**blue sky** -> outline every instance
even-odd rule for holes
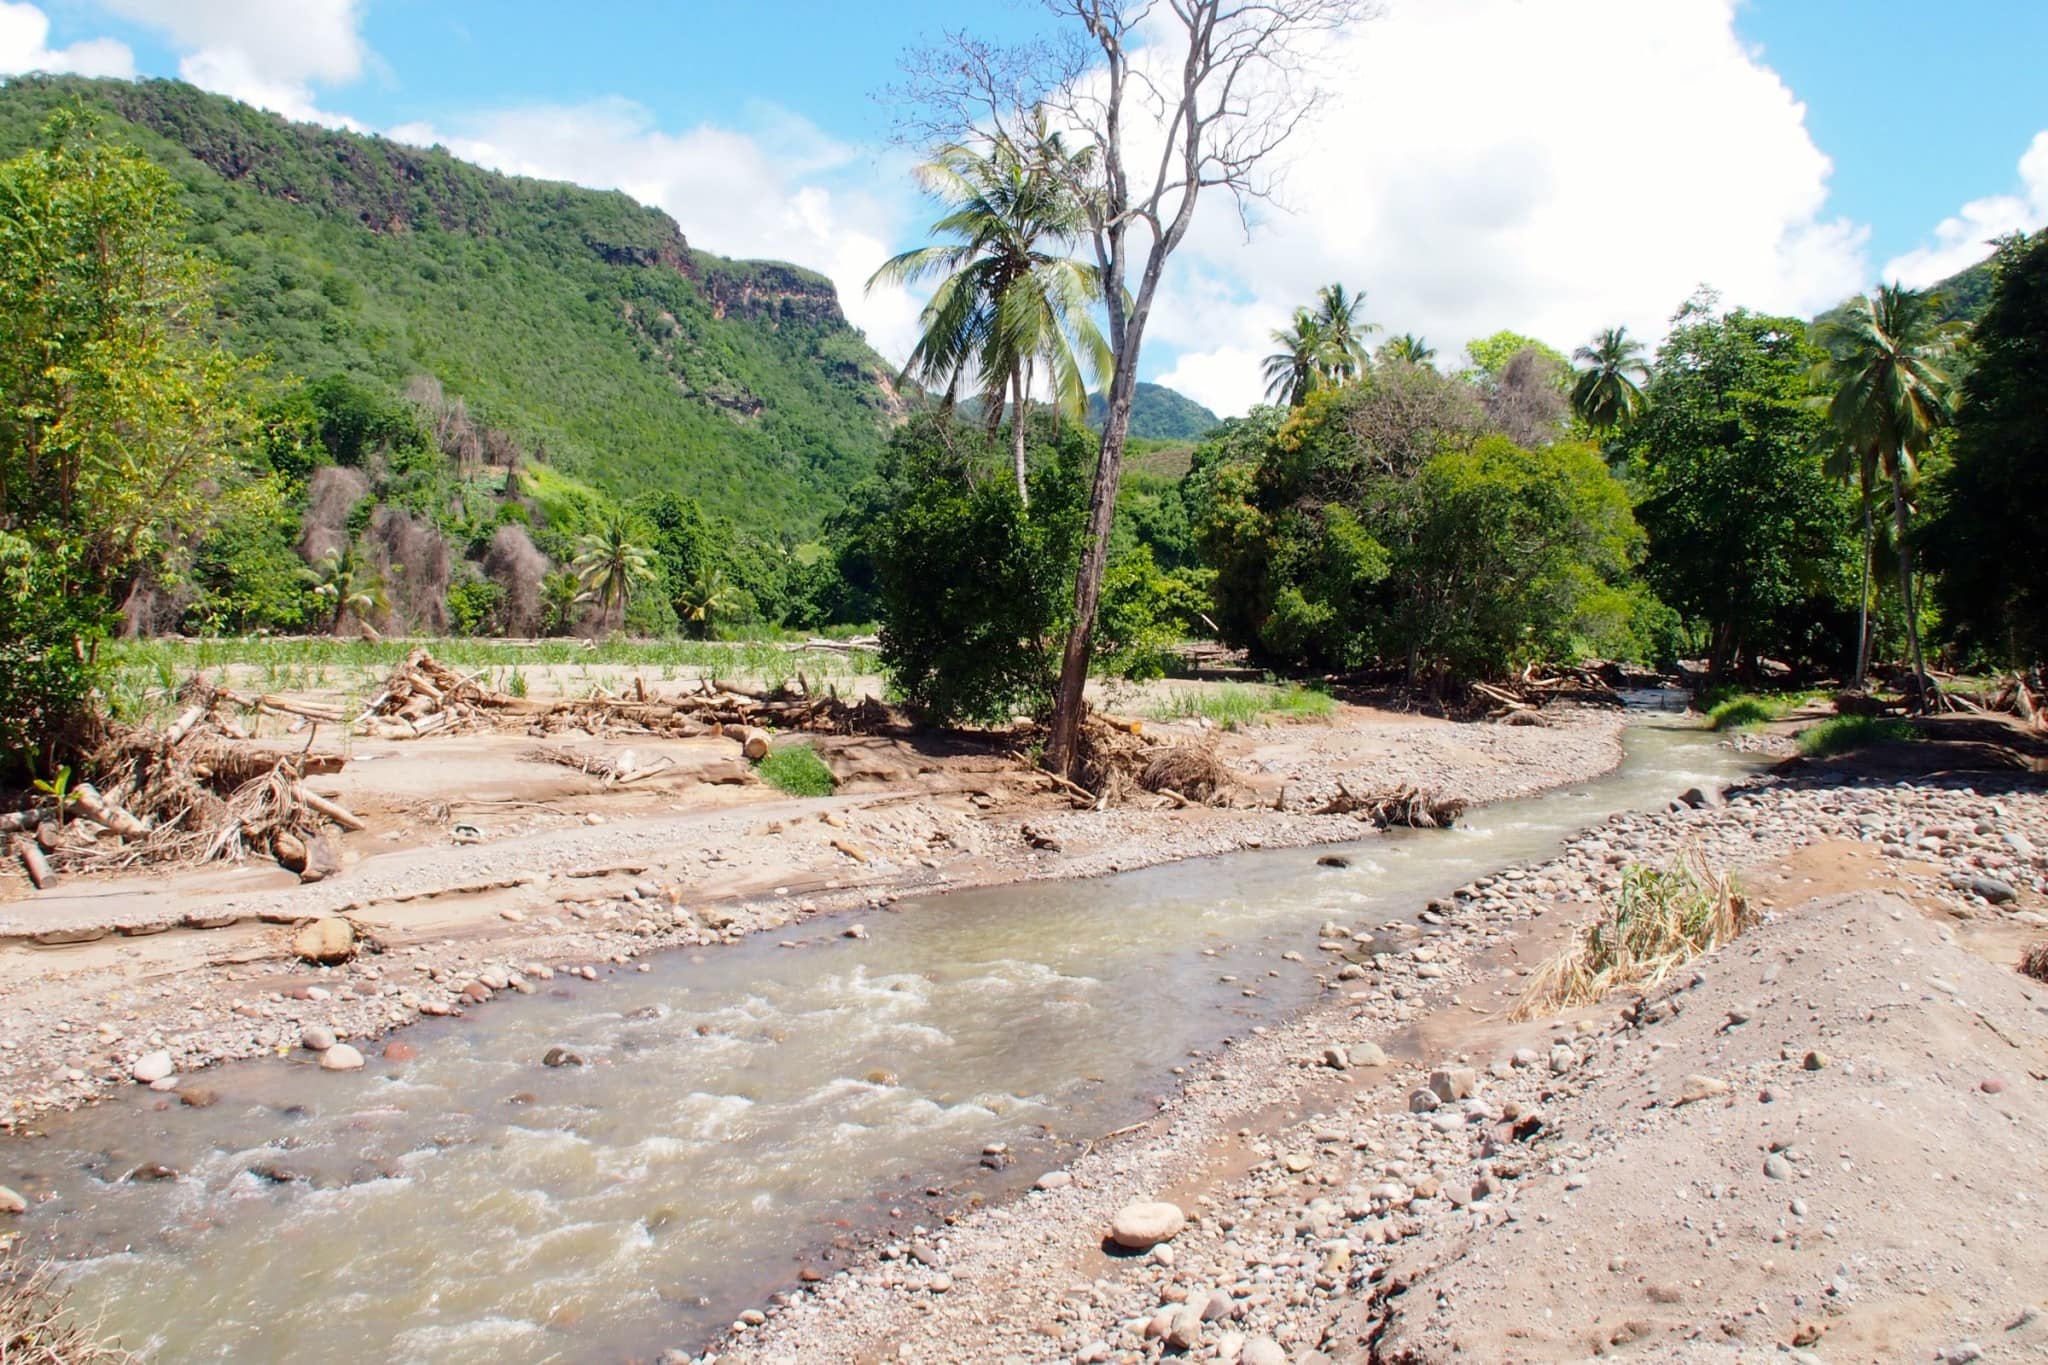
[[[1811,313],[1885,273],[1923,284],[1981,254],[1985,236],[2048,219],[2048,116],[2048,2],[1994,0],[1386,0],[1386,17],[1333,46],[1330,113],[1295,146],[1287,212],[1265,213],[1248,243],[1224,203],[1213,204],[1177,262],[1148,347],[1147,371],[1228,412],[1253,401],[1265,333],[1328,279],[1359,287],[1389,331],[1419,331],[1446,353],[1497,326],[1530,331],[1566,348],[1613,321],[1652,336],[1695,285],[1713,284],[1728,302]],[[696,244],[729,254],[790,258],[833,275],[849,312],[885,352],[900,356],[915,325],[916,298],[860,289],[882,256],[915,242],[925,216],[876,99],[904,47],[958,24],[989,34],[1020,34],[1047,22],[1028,2],[743,5],[692,0],[619,0],[574,6],[525,0],[0,0],[0,68],[175,75],[292,114],[438,143],[499,168],[621,188],[670,210]]]

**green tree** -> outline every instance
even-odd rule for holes
[[[391,605],[384,578],[361,561],[353,549],[331,551],[300,571],[315,597],[327,605],[331,632],[339,635],[350,620],[369,626],[390,611]]]
[[[1265,359],[1263,366],[1267,401],[1298,409],[1325,381],[1331,344],[1320,320],[1307,308],[1297,308],[1289,327],[1272,331],[1269,338],[1278,349]]]
[[[1972,365],[1963,384],[1955,425],[1952,462],[1932,477],[1934,510],[1925,537],[1944,628],[1984,659],[2012,666],[2038,665],[2048,658],[2048,578],[2036,556],[2048,542],[2048,423],[2043,420],[2043,395],[2048,393],[2048,232],[2002,240],[1996,258],[1992,298],[1972,335]]]
[[[1383,362],[1397,362],[1420,366],[1433,363],[1437,352],[1420,337],[1412,333],[1403,333],[1390,338],[1378,348],[1377,356]]]
[[[1467,343],[1466,354],[1470,371],[1474,376],[1497,380],[1505,374],[1511,361],[1521,353],[1533,350],[1546,359],[1554,362],[1557,373],[1568,376],[1571,367],[1561,352],[1532,337],[1505,329]]]
[[[1807,660],[1815,649],[1809,626],[1834,614],[1846,593],[1843,574],[1849,559],[1849,509],[1841,490],[1824,472],[1814,444],[1824,418],[1814,405],[1813,369],[1821,354],[1809,343],[1803,320],[1736,311],[1717,317],[1704,299],[1682,308],[1652,374],[1647,408],[1623,438],[1643,496],[1636,512],[1650,539],[1646,572],[1659,597],[1702,634],[1710,664],[1716,673],[1744,670],[1765,651]]]
[[[979,377],[987,426],[996,431],[1008,402],[1012,419],[1012,461],[1019,497],[1028,502],[1026,455],[1029,398],[1040,362],[1058,410],[1078,422],[1086,417],[1089,387],[1109,371],[1107,345],[1089,312],[1102,295],[1098,270],[1065,254],[1088,225],[1079,187],[1092,170],[1092,149],[1071,150],[1040,113],[1026,138],[997,134],[983,150],[962,144],[947,145],[917,170],[925,189],[951,207],[929,230],[954,241],[901,253],[881,265],[868,286],[942,280],[920,316],[921,333],[906,368],[952,397],[965,377]]]
[[[1333,283],[1319,289],[1316,318],[1325,342],[1325,379],[1333,384],[1356,380],[1369,367],[1370,359],[1364,339],[1380,329],[1358,315],[1364,304],[1364,292],[1352,293],[1341,283]]]
[[[1612,433],[1640,414],[1644,400],[1640,385],[1648,380],[1649,370],[1641,343],[1627,335],[1625,326],[1602,330],[1591,344],[1576,349],[1573,359],[1580,367],[1571,392],[1572,407],[1579,419],[1595,432]]]
[[[616,612],[617,628],[623,631],[627,606],[638,585],[657,577],[648,548],[642,543],[643,529],[627,512],[613,511],[591,532],[579,537],[573,565],[582,588],[580,599],[595,603],[608,618]]]
[[[734,611],[740,603],[741,591],[728,582],[723,568],[708,565],[700,569],[698,576],[682,590],[675,600],[677,615],[691,634],[701,639],[711,637],[716,622]]]
[[[1952,348],[1932,297],[1890,284],[1831,315],[1820,328],[1818,339],[1828,354],[1823,366],[1829,426],[1860,480],[1866,509],[1871,501],[1872,483],[1881,480],[1888,494],[1894,522],[1900,588],[1919,705],[1926,705],[1934,686],[1925,669],[1919,626],[1909,509],[1920,458],[1952,416],[1950,378],[1943,365]],[[1865,563],[1871,551],[1866,514]],[[1865,647],[1859,639],[1859,660]]]

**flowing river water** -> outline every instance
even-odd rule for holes
[[[1614,810],[1654,808],[1695,783],[1730,780],[1754,765],[1679,720],[1654,718],[1629,726],[1623,767],[1601,779],[1474,811],[1454,832],[1395,832],[1343,847],[1349,868],[1318,867],[1322,849],[1252,852],[1078,882],[1040,882],[929,898],[866,917],[867,939],[842,938],[850,916],[804,924],[796,952],[763,935],[714,953],[661,955],[647,972],[552,984],[543,994],[409,1030],[417,1061],[322,1073],[305,1056],[227,1066],[205,1077],[222,1097],[212,1108],[168,1107],[144,1090],[48,1123],[47,1137],[0,1145],[0,1170],[22,1189],[56,1194],[20,1222],[32,1241],[71,1261],[75,1300],[132,1348],[168,1360],[490,1362],[645,1359],[700,1342],[808,1265],[829,1269],[853,1238],[934,1189],[1016,1189],[1090,1138],[1146,1114],[1182,1058],[1301,1008],[1317,993],[1311,971],[1277,961],[1286,949],[1312,950],[1318,924],[1407,918],[1476,875],[1540,858]],[[1017,1165],[995,1175],[979,1167],[986,1144],[1007,1143]],[[587,1066],[544,1068],[540,1057],[557,1045],[581,1054]],[[148,1163],[179,1173],[157,1180],[123,1178]]]

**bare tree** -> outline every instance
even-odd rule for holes
[[[1039,112],[1097,150],[1085,194],[1113,361],[1082,557],[1076,578],[1074,623],[1064,650],[1047,759],[1051,768],[1070,775],[1143,338],[1166,262],[1188,234],[1204,191],[1227,192],[1247,226],[1249,205],[1272,194],[1280,147],[1323,103],[1313,69],[1317,46],[1326,36],[1373,13],[1370,0],[1044,0],[1061,24],[1055,38],[1019,46],[996,44],[960,33],[907,62],[907,85],[895,93],[912,107],[905,126],[916,135],[963,142],[977,136],[1026,137]]]

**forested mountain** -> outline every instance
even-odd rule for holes
[[[341,373],[392,396],[430,375],[482,432],[614,497],[671,490],[762,533],[810,530],[871,469],[899,407],[888,367],[845,320],[829,280],[789,264],[727,260],[691,248],[676,221],[621,194],[486,172],[447,153],[288,121],[181,83],[25,76],[0,87],[0,158],[32,146],[52,109],[79,104],[108,116],[108,132],[170,170],[195,221],[189,239],[221,268],[221,334],[234,351],[272,356],[275,370],[316,382]]]
[[[1169,440],[1199,440],[1220,424],[1220,419],[1208,408],[1175,390],[1158,384],[1140,381],[1136,387],[1130,425],[1130,435],[1142,439]],[[1089,424],[1099,429],[1107,403],[1101,393],[1090,396]]]

